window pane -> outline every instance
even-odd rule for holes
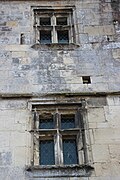
[[[51,21],[50,17],[42,17],[44,18],[40,18],[40,25],[51,25]]]
[[[54,149],[54,141],[52,140],[46,140],[44,141],[40,141],[40,165],[54,165],[55,164]]]
[[[56,24],[59,25],[67,25],[67,17],[57,17],[56,20]]]
[[[46,115],[42,114],[44,115],[40,115],[40,119],[39,128],[42,129],[53,129],[54,127],[54,123],[52,114],[44,114]]]
[[[75,115],[71,115],[73,114],[69,115],[61,115],[61,129],[66,129],[75,128]]]
[[[64,139],[63,142],[63,150],[64,164],[78,164],[77,149],[76,144],[76,140],[74,139]]]
[[[47,44],[51,43],[51,31],[40,31],[40,43]]]
[[[68,31],[66,30],[64,31],[57,31],[58,39],[58,43],[69,43],[69,38]]]

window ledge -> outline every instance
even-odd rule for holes
[[[54,43],[48,44],[41,44],[37,43],[33,45],[30,47],[36,50],[40,49],[43,50],[47,50],[51,49],[54,50],[52,49],[59,50],[64,50],[62,49],[67,50],[73,50],[81,46],[78,44],[73,43],[67,44]]]
[[[88,165],[63,165],[59,166],[55,165],[49,166],[49,165],[47,166],[28,166],[26,167],[26,171],[31,172],[33,177],[37,177],[36,178],[40,177],[44,178],[47,177],[87,177],[91,175],[91,174],[94,169],[92,166]]]

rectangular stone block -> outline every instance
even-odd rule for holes
[[[105,118],[111,128],[116,128],[120,127],[120,120],[119,113],[118,113],[120,110],[120,106],[111,106],[107,107],[104,107],[105,111]]]
[[[109,146],[110,156],[112,160],[113,158],[114,162],[116,159],[116,161],[120,161],[120,144],[110,144]]]
[[[15,51],[20,52],[24,51],[22,52],[28,51],[29,47],[29,45],[19,45],[15,44],[17,45],[6,45],[5,50],[8,51],[13,51],[14,52]]]
[[[10,21],[6,22],[6,25],[10,27],[14,27],[18,25],[18,22],[16,21]]]
[[[114,35],[115,33],[115,29],[113,25],[106,25],[102,28],[104,29],[104,34],[107,35]]]
[[[10,140],[11,139],[10,147],[14,148],[17,147],[25,147],[26,145],[26,133],[24,132],[18,132],[12,131],[14,132],[11,132]]]
[[[102,144],[98,144],[92,145],[93,158],[94,162],[106,162],[110,161],[110,157],[109,152],[108,145],[104,145],[101,143]]]
[[[88,33],[87,34],[92,36],[93,35],[99,35],[99,26],[85,26],[84,29],[84,33]]]
[[[26,57],[26,52],[19,52],[21,51],[15,52],[13,50],[12,55],[13,58],[22,57]]]
[[[116,142],[120,143],[120,133],[119,128],[102,128],[100,129],[95,129],[93,130],[94,134],[95,143],[100,144],[110,144],[110,143],[114,144]]]
[[[120,49],[115,49],[117,50],[112,50],[113,58],[118,59],[120,59]]]
[[[10,132],[8,132],[2,131],[4,132],[0,132],[0,148],[5,148],[10,146],[10,140],[11,142],[10,136]],[[7,120],[7,119],[6,118],[6,120]]]
[[[26,147],[15,147],[14,150],[14,162],[15,166],[24,166],[26,163],[27,156],[26,151]]]
[[[103,162],[101,163],[95,163],[94,165],[95,169],[95,173],[97,177],[103,177],[103,179],[106,175],[107,176],[111,175],[111,166],[110,162]]]
[[[4,152],[0,152],[0,166],[10,166],[12,163],[12,153],[10,152],[6,152],[2,151]]]
[[[89,108],[88,111],[88,121],[91,122],[97,123],[100,122],[105,122],[104,109],[102,108]]]

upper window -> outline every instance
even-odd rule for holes
[[[72,9],[58,10],[60,9],[55,10],[49,9],[50,10],[42,9],[35,9],[34,12],[34,16],[35,18],[34,23],[35,33],[35,37],[36,43],[45,44],[57,43],[60,44],[68,44],[73,42],[73,38],[74,28],[72,20]]]

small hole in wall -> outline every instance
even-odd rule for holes
[[[91,84],[91,80],[90,76],[82,76],[83,84]]]
[[[119,23],[118,22],[117,20],[113,20],[113,24],[115,25]]]
[[[25,44],[25,38],[23,33],[21,33],[20,36],[20,44]]]
[[[110,39],[107,35],[107,40],[109,43]]]

